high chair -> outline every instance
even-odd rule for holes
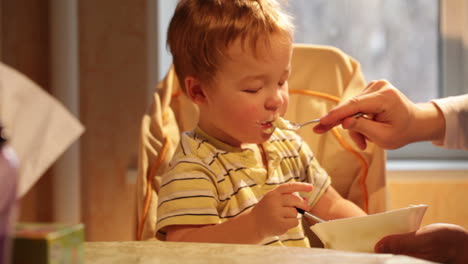
[[[137,187],[137,213],[138,217],[137,240],[155,238],[155,233],[158,193],[161,177],[168,168],[168,164],[178,144],[181,132],[194,128],[198,118],[198,109],[180,89],[174,69],[172,67],[163,80],[158,84],[151,107],[143,117],[141,127]],[[349,99],[365,88],[366,84],[359,65],[354,59],[336,48],[325,46],[295,44],[292,59],[292,73],[289,80],[290,97],[289,108],[285,118],[292,121],[301,122],[320,117],[343,100]],[[322,166],[332,178],[332,184],[343,197],[352,201],[369,213],[382,212],[386,210],[385,151],[371,143],[365,151],[358,150],[346,131],[339,127],[321,135],[315,134],[310,126],[297,131],[307,142]]]

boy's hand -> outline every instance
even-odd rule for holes
[[[299,224],[296,207],[304,210],[309,211],[308,201],[293,193],[298,192],[310,192],[312,189],[312,184],[295,182],[293,183],[286,183],[267,193],[253,209],[252,214],[258,231],[262,237],[281,235]]]

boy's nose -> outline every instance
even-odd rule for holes
[[[265,108],[268,110],[275,111],[279,109],[282,105],[284,103],[284,99],[282,94],[280,90],[275,91],[277,92],[272,93],[272,94],[267,100],[265,103]]]

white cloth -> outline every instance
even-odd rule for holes
[[[439,145],[446,148],[455,149],[468,149],[468,94],[463,95],[455,96],[432,100],[439,108],[442,112],[444,116],[445,120],[445,133],[444,142],[432,142],[436,145]]]
[[[43,89],[19,72],[5,65],[0,62],[0,121],[6,130],[11,145],[17,154],[19,161],[19,175],[18,196],[20,197],[27,192],[53,162],[83,133],[84,129],[78,120],[59,102],[47,93]]]
[[[455,149],[464,149],[468,150],[468,94],[456,96],[432,100],[441,110],[444,116],[446,124],[445,135],[443,142],[432,142],[436,145],[439,145],[446,148]]]

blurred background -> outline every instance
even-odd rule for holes
[[[0,0],[0,57],[2,62],[23,73],[64,104],[86,127],[85,133],[41,178],[21,201],[20,221],[85,223],[87,241],[134,240],[136,226],[135,199],[136,167],[140,121],[157,83],[165,74],[172,62],[164,44],[167,27],[177,0]],[[296,20],[295,42],[331,45],[338,47],[359,61],[367,80],[387,79],[414,101],[426,101],[436,97],[468,93],[468,0],[290,0],[287,9]],[[389,151],[388,176],[390,196],[388,209],[404,207],[410,204],[425,203],[431,205],[422,223],[449,222],[468,227],[468,206],[466,195],[468,184],[468,152],[440,150],[427,143],[411,145],[398,151]]]

